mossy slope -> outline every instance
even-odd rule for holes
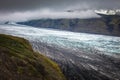
[[[34,52],[31,46],[27,40],[20,38],[7,35],[0,34],[0,80],[65,80],[65,79],[62,73],[57,64],[52,61],[44,56],[39,54],[39,53]]]

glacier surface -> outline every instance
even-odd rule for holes
[[[120,52],[120,37],[107,36],[103,35],[89,34],[83,33],[79,33],[66,31],[62,31],[50,29],[39,28],[29,27],[31,26],[15,25],[0,25],[0,33],[11,34],[11,35],[23,37],[29,40],[29,41],[33,41],[47,43],[49,45],[55,45],[65,48],[76,50],[76,51],[81,50],[85,52],[92,53],[94,53],[94,51],[100,51],[98,52],[102,53],[106,54],[111,55],[111,53],[119,54]]]

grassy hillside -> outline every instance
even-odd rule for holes
[[[0,80],[65,80],[65,79],[62,73],[57,64],[52,61],[44,56],[39,54],[39,53],[34,52],[31,46],[27,40],[20,38],[7,35],[0,34]]]

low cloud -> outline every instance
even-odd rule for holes
[[[99,16],[95,14],[93,10],[98,9],[119,9],[120,7],[120,0],[0,0],[0,22],[9,21],[16,21],[14,22],[20,21],[24,21],[34,19],[50,18],[54,19],[61,18],[90,18],[99,17]],[[70,9],[74,10],[79,9],[79,11],[71,12],[64,12],[67,10],[72,10]]]
[[[68,8],[66,9],[76,8],[87,9],[85,8],[89,9],[93,8],[92,9],[96,8],[94,9],[99,9],[104,8],[102,9],[106,8],[107,9],[120,8],[120,0],[0,0],[0,11],[3,11],[1,12],[6,11],[8,12],[11,11],[9,12],[14,11],[21,11],[32,10],[39,9],[48,8],[58,10],[62,10]]]
[[[93,10],[88,10],[76,11],[72,12],[60,11],[52,11],[48,9],[42,9],[44,10],[31,11],[21,12],[17,12],[4,14],[0,14],[0,22],[11,21],[17,22],[30,20],[37,19],[49,19],[47,18],[53,19],[68,18],[83,18],[81,19],[90,18],[100,17],[96,14],[95,14]]]

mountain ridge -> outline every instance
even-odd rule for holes
[[[29,25],[29,26],[46,28],[50,28],[54,29],[65,30],[76,32],[81,32],[85,33],[98,34],[106,35],[115,36],[120,36],[120,16],[102,16],[101,18],[97,18],[83,19],[45,19],[33,20],[22,22],[18,22],[18,24]]]

